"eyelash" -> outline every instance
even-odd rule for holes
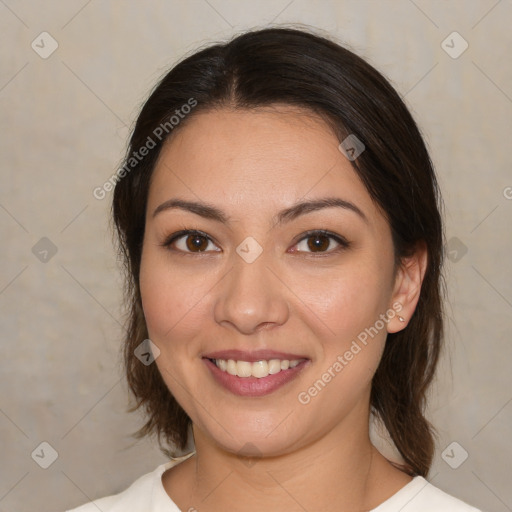
[[[321,251],[317,253],[305,251],[294,251],[294,252],[310,254],[314,257],[325,257],[342,251],[347,249],[352,245],[345,238],[341,236],[326,230],[309,230],[302,234],[300,239],[294,244],[294,246],[307,239],[316,236],[325,236],[328,238],[333,240],[339,244],[337,248],[326,251]],[[205,238],[210,242],[215,243],[207,234],[199,230],[191,229],[183,229],[169,236],[161,245],[166,248],[181,255],[191,255],[196,256],[208,252],[206,251],[200,251],[196,252],[190,251],[184,251],[180,249],[176,249],[171,247],[173,243],[181,238],[192,235],[196,235]]]

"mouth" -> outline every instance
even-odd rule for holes
[[[242,378],[248,378],[253,377],[260,379],[294,368],[307,359],[281,359],[259,360],[254,362],[241,360],[225,359],[210,359],[210,361],[214,364],[222,371],[230,375]]]
[[[270,394],[296,378],[301,372],[311,362],[309,358],[300,355],[280,353],[272,351],[243,352],[239,351],[224,351],[212,354],[208,354],[202,357],[216,383],[226,390],[238,396],[256,397]]]

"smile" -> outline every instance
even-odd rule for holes
[[[215,357],[210,356],[202,358],[215,382],[223,389],[235,395],[246,397],[262,397],[274,392],[295,380],[304,369],[312,363],[306,358],[278,359],[276,353],[272,359],[265,359],[261,355],[257,360],[255,355],[246,358],[254,360],[250,361],[240,358],[226,358],[227,354],[221,359],[220,354]]]
[[[282,372],[299,365],[305,359],[295,359],[291,360],[285,359],[279,359],[261,360],[253,362],[240,360],[227,359],[210,359],[220,370],[234,376],[245,378],[255,377],[259,379]]]

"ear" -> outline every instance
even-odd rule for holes
[[[428,256],[426,243],[422,241],[417,244],[412,255],[402,259],[401,263],[396,273],[393,294],[390,303],[390,309],[396,312],[396,316],[391,319],[387,325],[387,329],[388,333],[398,332],[406,327],[414,312],[419,299],[422,285],[427,266]],[[399,317],[403,317],[404,321],[400,321]]]

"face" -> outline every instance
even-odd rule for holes
[[[388,332],[398,320],[393,266],[394,256],[390,228],[345,156],[338,149],[339,142],[325,123],[309,112],[283,107],[252,110],[220,110],[197,114],[184,125],[163,148],[150,185],[140,276],[141,297],[150,338],[161,352],[155,361],[167,386],[193,421],[195,430],[230,452],[238,452],[248,442],[264,454],[280,454],[293,451],[336,429],[349,415],[367,421],[371,380],[378,366]]]

